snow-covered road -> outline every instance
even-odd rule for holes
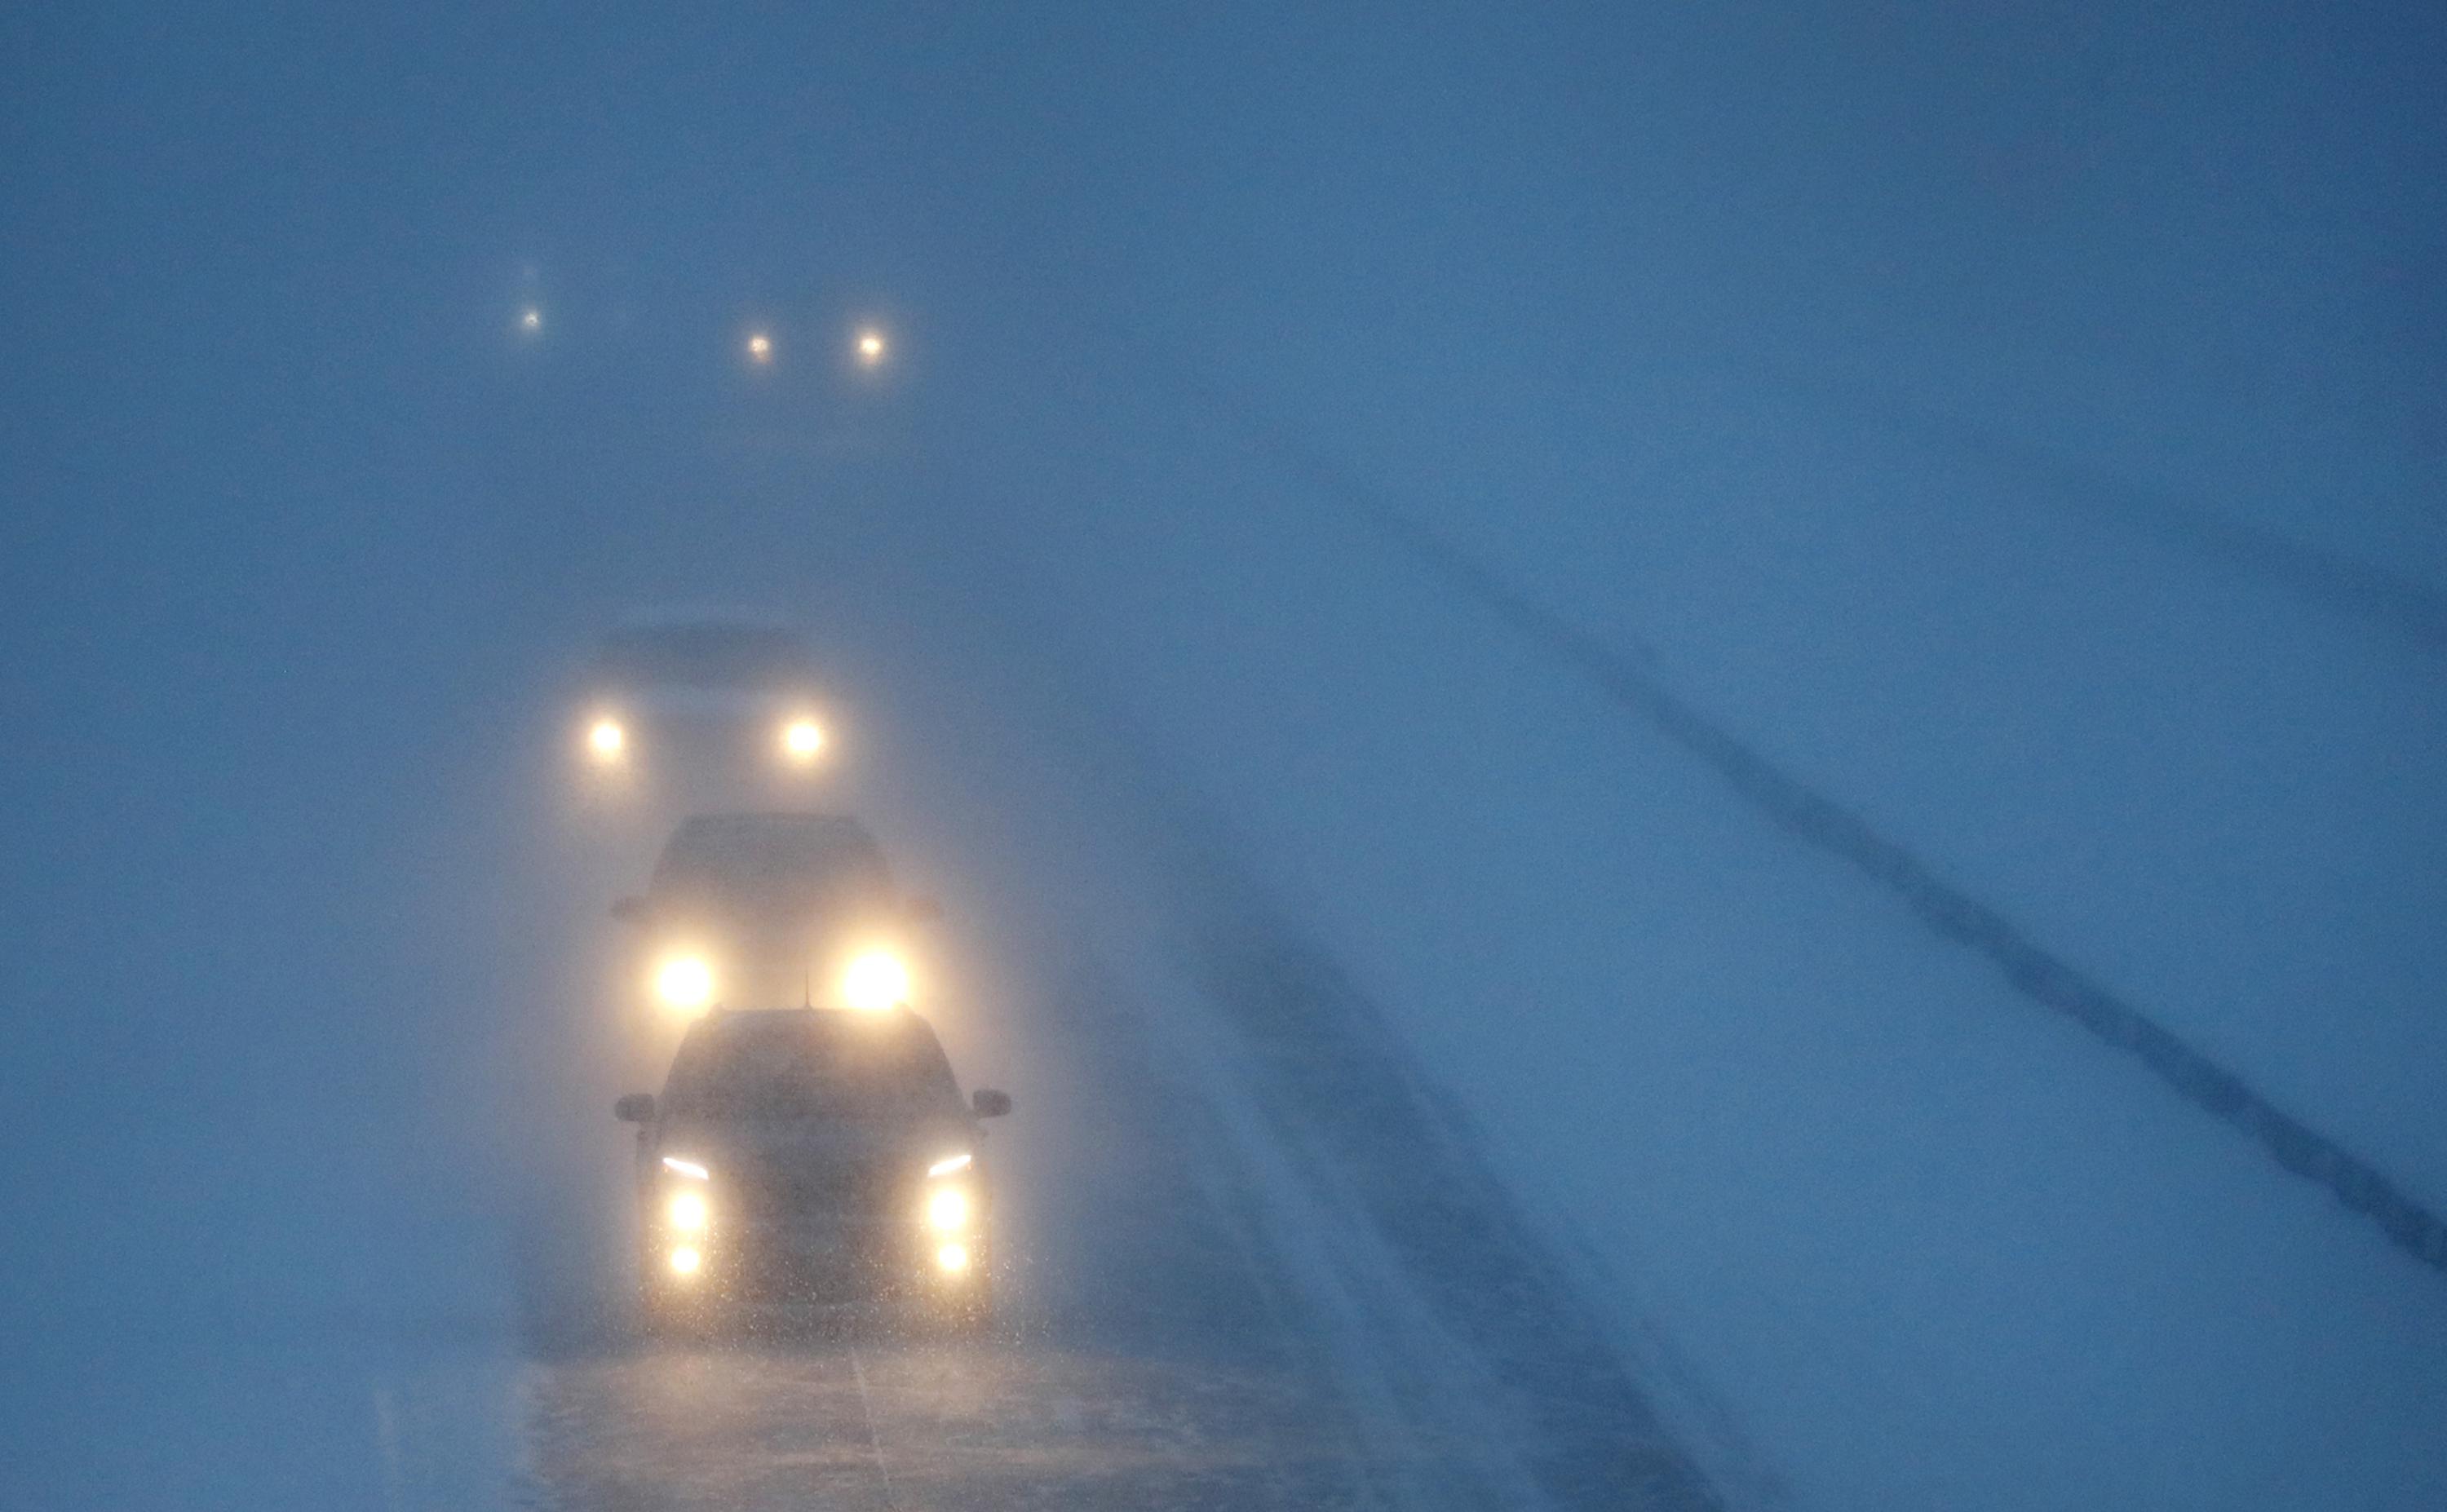
[[[994,902],[1004,926],[1037,934],[1036,959],[1072,963],[1051,977],[1019,960],[971,963],[967,978],[994,982],[991,1027],[954,1005],[944,1017],[956,1062],[995,1064],[1021,1100],[1017,1117],[994,1130],[1007,1328],[986,1344],[907,1340],[852,1321],[695,1344],[644,1341],[616,1327],[529,1339],[514,1405],[525,1496],[550,1507],[1018,1506],[1706,1507],[1724,1503],[1673,1435],[1563,1255],[1527,1222],[1379,1014],[1314,946],[1253,910],[1176,839],[1135,860],[1096,851],[1092,830],[1071,829],[1075,848]],[[602,1145],[615,1157],[624,1143],[607,1120]],[[1093,854],[1099,879],[1070,870]]]

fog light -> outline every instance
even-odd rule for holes
[[[970,1253],[964,1244],[954,1242],[940,1245],[936,1253],[936,1262],[939,1269],[947,1273],[958,1273],[965,1270],[970,1262]]]
[[[969,1200],[965,1193],[955,1187],[935,1192],[927,1201],[927,1218],[931,1226],[940,1232],[953,1232],[964,1227],[968,1219],[970,1208]]]
[[[673,1273],[686,1277],[698,1273],[702,1263],[701,1252],[693,1246],[681,1246],[673,1249],[669,1253],[668,1261]]]

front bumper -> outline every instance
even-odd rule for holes
[[[659,1235],[643,1257],[651,1287],[660,1301],[723,1308],[764,1303],[831,1305],[901,1301],[926,1306],[960,1306],[982,1291],[990,1260],[983,1233],[974,1230],[948,1241],[903,1219],[852,1218],[735,1220],[692,1236]],[[681,1247],[694,1250],[699,1259],[692,1272],[673,1268],[671,1254]],[[947,1268],[939,1256],[946,1243],[958,1243],[965,1253],[964,1264]]]

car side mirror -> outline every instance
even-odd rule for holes
[[[989,1088],[977,1088],[972,1093],[972,1107],[976,1116],[981,1118],[996,1118],[1009,1115],[1013,1109],[1013,1100],[1007,1092]]]
[[[904,917],[912,923],[930,923],[939,921],[943,917],[943,909],[939,900],[930,896],[913,896],[905,900],[903,907]]]
[[[627,897],[616,900],[610,908],[610,917],[623,923],[635,924],[643,922],[648,917],[650,910],[649,900],[641,897]]]
[[[655,1099],[652,1093],[637,1092],[620,1096],[615,1104],[615,1118],[624,1123],[648,1124],[654,1121],[655,1114]]]

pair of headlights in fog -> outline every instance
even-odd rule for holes
[[[675,1240],[666,1255],[667,1264],[676,1277],[692,1278],[703,1267],[702,1237],[710,1225],[711,1208],[703,1193],[683,1189],[671,1194],[663,1208],[666,1224]],[[663,1162],[666,1168],[698,1181],[707,1180],[702,1166],[666,1157]]]
[[[958,1187],[945,1187],[932,1192],[926,1203],[926,1222],[939,1238],[934,1258],[939,1270],[948,1275],[965,1271],[972,1257],[964,1238],[972,1215],[972,1203],[967,1193]]]
[[[957,1187],[944,1187],[931,1193],[925,1204],[925,1217],[928,1226],[939,1234],[949,1236],[965,1232],[972,1216],[972,1203],[966,1191]]]
[[[790,765],[803,766],[812,765],[827,746],[827,736],[821,725],[811,718],[796,717],[782,723],[776,736],[780,756]],[[618,719],[604,715],[589,725],[584,744],[589,756],[598,765],[616,765],[627,758],[630,744],[627,730]]]
[[[939,1237],[934,1257],[939,1270],[948,1275],[966,1271],[972,1258],[965,1238],[973,1218],[974,1207],[969,1192],[958,1185],[945,1185],[933,1189],[925,1200],[924,1222]],[[973,1159],[965,1153],[937,1162],[930,1169],[930,1178],[969,1167]]]
[[[869,950],[851,958],[839,979],[838,998],[843,1006],[863,1011],[881,1012],[909,1002],[912,981],[906,961],[889,950]],[[712,964],[705,955],[684,952],[666,956],[654,969],[654,994],[668,1010],[692,1016],[707,1010],[715,1000],[718,982]]]
[[[971,1253],[965,1240],[973,1216],[973,1201],[966,1187],[957,1184],[931,1185],[941,1179],[974,1168],[974,1152],[961,1149],[931,1162],[926,1173],[930,1184],[924,1211],[925,1223],[938,1238],[934,1259],[939,1270],[948,1276],[964,1272],[971,1264]]]
[[[963,1237],[973,1215],[969,1195],[959,1188],[948,1187],[932,1192],[925,1206],[926,1222],[939,1237],[934,1256],[938,1269],[951,1275],[967,1270],[972,1256]],[[692,1190],[673,1193],[664,1209],[668,1226],[679,1240],[667,1252],[667,1263],[675,1276],[688,1277],[699,1273],[704,1261],[700,1237],[710,1225],[711,1212],[704,1196]]]

